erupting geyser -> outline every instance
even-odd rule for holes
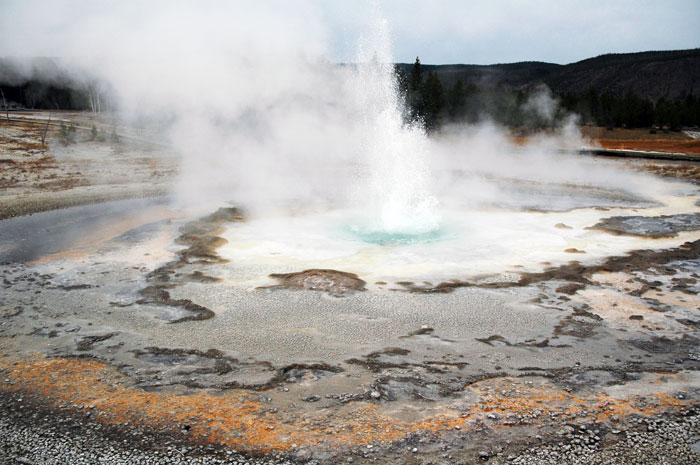
[[[430,171],[426,160],[429,155],[427,137],[421,123],[406,123],[403,118],[404,110],[399,95],[393,68],[388,26],[386,20],[377,19],[371,35],[361,42],[358,50],[357,85],[362,86],[357,94],[363,99],[362,107],[366,109],[364,116],[363,147],[367,162],[366,180],[361,185],[360,202],[364,205],[366,216],[350,227],[356,234],[370,242],[404,242],[435,234],[439,227],[438,202],[431,190]]]
[[[260,196],[240,196],[245,190],[234,191],[229,197],[247,208],[250,201],[272,200],[281,210],[251,210],[249,221],[235,225],[221,235],[228,241],[218,252],[236,267],[221,272],[228,283],[251,289],[271,285],[268,276],[316,269],[350,271],[368,283],[368,288],[403,282],[437,282],[493,274],[500,280],[514,279],[510,270],[537,272],[545,267],[575,260],[591,261],[639,248],[638,240],[588,230],[613,208],[650,208],[648,214],[673,214],[688,207],[687,201],[663,207],[668,190],[680,188],[619,167],[611,162],[577,156],[574,150],[584,143],[573,126],[547,136],[535,137],[524,146],[515,145],[507,133],[487,123],[471,127],[448,127],[429,139],[421,122],[407,122],[394,71],[387,23],[376,14],[369,31],[359,43],[355,65],[330,69],[309,68],[330,81],[334,90],[322,99],[307,98],[302,102],[319,102],[302,108],[284,107],[285,115],[277,116],[261,111],[259,118],[268,117],[277,124],[268,124],[261,140],[283,141],[271,151],[256,143],[249,146],[254,153],[273,162],[256,176],[255,166],[233,167],[232,172],[245,173],[265,188]],[[306,126],[297,131],[291,117],[301,115],[315,130],[312,135]],[[571,251],[585,252],[572,257]],[[291,108],[300,113],[287,114]]]

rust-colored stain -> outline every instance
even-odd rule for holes
[[[257,400],[255,395],[245,391],[230,391],[219,397],[203,392],[191,395],[147,392],[132,386],[129,379],[104,363],[94,361],[59,359],[21,360],[12,363],[0,362],[0,367],[7,371],[11,383],[5,383],[3,389],[38,394],[54,405],[69,405],[77,409],[83,406],[94,406],[99,421],[116,424],[138,424],[164,431],[177,431],[185,424],[190,426],[189,434],[193,439],[225,445],[253,452],[268,452],[290,449],[294,443],[300,446],[325,443],[334,444],[347,443],[353,436],[358,444],[375,440],[385,442],[395,440],[407,433],[406,429],[399,429],[393,421],[377,416],[372,405],[356,406],[347,412],[348,421],[342,425],[316,427],[313,421],[303,419],[290,423],[283,422],[279,416],[269,412],[269,406]],[[344,430],[353,434],[340,434]]]
[[[256,394],[241,390],[231,390],[214,394],[202,392],[190,395],[145,391],[132,385],[131,380],[106,364],[96,361],[39,358],[34,360],[0,360],[0,367],[10,381],[2,385],[3,390],[35,394],[53,406],[69,406],[77,411],[86,406],[94,406],[93,417],[104,423],[142,425],[166,432],[178,432],[183,425],[189,425],[189,437],[194,440],[223,445],[245,451],[261,453],[290,450],[295,447],[314,446],[320,448],[350,446],[369,443],[389,443],[416,433],[440,435],[457,427],[465,431],[476,430],[489,413],[498,415],[488,426],[498,428],[518,423],[506,419],[527,416],[528,422],[537,423],[537,417],[547,421],[550,414],[565,415],[578,414],[580,419],[607,421],[611,415],[621,416],[630,414],[651,415],[688,406],[690,401],[677,399],[667,394],[658,394],[640,399],[617,399],[598,393],[574,395],[549,384],[531,385],[516,378],[502,378],[482,381],[468,388],[478,394],[479,400],[465,409],[455,410],[445,408],[429,418],[414,422],[396,419],[381,412],[382,405],[364,402],[299,413],[271,412],[269,404],[262,403]]]
[[[597,141],[601,147],[607,149],[652,151],[693,154],[700,155],[700,140],[676,141],[678,140],[626,140],[598,139]]]
[[[660,130],[656,133],[650,133],[648,129],[619,129],[607,130],[606,128],[583,126],[579,128],[584,138],[591,141],[596,145],[604,149],[617,150],[644,151],[654,151],[700,155],[700,140],[694,139],[681,132],[664,132]],[[537,133],[521,134],[511,135],[511,140],[517,145],[523,146],[536,139]]]

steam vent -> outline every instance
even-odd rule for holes
[[[44,2],[4,0],[0,8],[0,465],[29,464],[368,464],[448,465],[457,464],[700,464],[700,63],[698,5],[652,6],[621,16],[619,6],[553,8],[551,4],[480,6],[460,3],[284,2],[239,5],[231,2]],[[626,53],[662,46],[676,50]]]

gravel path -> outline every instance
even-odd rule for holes
[[[80,417],[50,412],[29,403],[19,395],[0,397],[0,465],[97,464],[118,465],[157,464],[228,464],[251,465],[293,465],[298,462],[278,456],[263,458],[248,457],[233,451],[207,446],[193,446],[176,436],[156,435],[131,426],[110,427]],[[619,429],[603,433],[584,426],[561,425],[560,440],[517,452],[495,454],[493,450],[502,450],[499,446],[500,442],[481,438],[479,446],[491,452],[479,452],[477,459],[458,459],[447,454],[416,454],[414,450],[406,455],[393,453],[389,456],[360,454],[340,458],[332,457],[328,463],[401,463],[442,465],[477,463],[524,465],[592,464],[599,465],[664,465],[688,465],[700,463],[700,418],[697,411],[687,411],[679,415],[631,419]],[[313,464],[318,462],[312,460],[304,463]]]
[[[672,419],[657,418],[653,419],[636,419],[637,429],[625,432],[619,430],[620,441],[601,447],[596,439],[593,431],[579,430],[574,440],[526,450],[521,456],[509,458],[507,463],[521,465],[555,465],[559,464],[584,465],[616,465],[620,464],[653,465],[671,464],[676,465],[691,465],[700,463],[700,420],[697,415]]]

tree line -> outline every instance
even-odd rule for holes
[[[569,111],[580,114],[584,122],[591,122],[599,126],[637,128],[664,128],[673,131],[680,131],[682,127],[693,126],[700,126],[700,98],[691,93],[687,94],[684,99],[670,100],[662,98],[655,102],[629,91],[623,97],[616,97],[608,92],[602,93],[592,87],[581,95],[567,94],[560,96],[562,106]]]
[[[607,127],[644,128],[656,128],[678,131],[685,126],[700,126],[700,98],[690,93],[683,99],[669,100],[662,98],[655,102],[629,91],[622,98],[609,92],[599,92],[594,86],[582,93],[552,94],[552,106],[545,111],[531,103],[541,89],[514,89],[501,86],[481,88],[472,83],[465,84],[459,79],[453,86],[446,88],[435,71],[425,72],[418,56],[407,74],[397,65],[395,71],[399,92],[405,104],[405,119],[412,122],[421,121],[429,132],[435,130],[445,123],[475,123],[485,117],[505,126],[514,127],[526,126],[533,128],[555,127],[564,123],[572,112],[581,117],[581,123]]]
[[[103,109],[111,109],[111,101],[109,97],[109,93],[96,90],[96,86],[88,85],[80,85],[69,83],[47,83],[34,79],[20,84],[10,85],[0,84],[0,90],[2,90],[5,97],[4,103],[0,99],[0,107],[5,106],[11,109],[39,109],[62,110],[89,110],[98,114]]]
[[[581,123],[607,127],[646,128],[657,128],[675,131],[688,126],[700,126],[700,98],[691,93],[680,99],[672,100],[662,98],[655,102],[629,91],[623,96],[616,96],[609,92],[601,92],[593,87],[581,93],[552,94],[555,103],[545,114],[535,105],[530,104],[541,90],[535,89],[515,89],[503,86],[478,88],[475,84],[458,81],[447,89],[442,83],[436,71],[429,72],[424,69],[418,57],[407,74],[397,65],[395,71],[399,92],[405,103],[405,121],[420,121],[428,131],[433,131],[447,123],[474,123],[486,118],[506,126],[540,128],[562,125],[572,113],[581,116]],[[90,86],[79,86],[47,84],[34,80],[18,85],[2,85],[6,102],[14,102],[25,108],[100,111],[101,107],[111,108],[108,91],[104,93],[106,105],[101,104],[101,92],[97,92]]]

